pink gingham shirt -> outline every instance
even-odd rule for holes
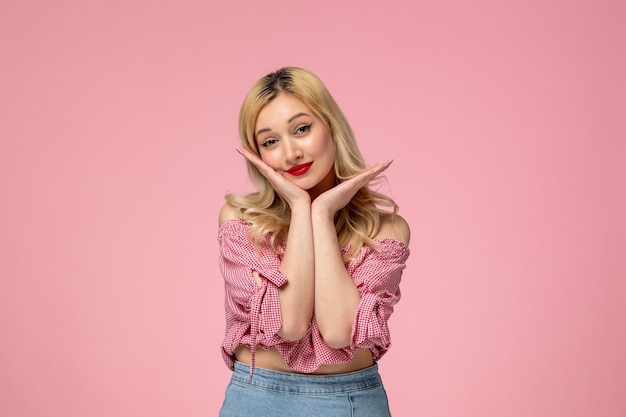
[[[277,334],[282,325],[278,289],[289,279],[279,270],[283,256],[274,252],[269,243],[269,238],[265,237],[257,248],[247,234],[249,223],[241,220],[230,220],[221,225],[218,230],[220,249],[219,265],[225,281],[225,305],[226,329],[222,349],[223,358],[230,369],[234,367],[234,352],[239,345],[244,344],[251,348],[251,375],[254,368],[254,355],[257,344],[265,349],[276,348],[289,367],[299,372],[310,373],[322,365],[349,363],[358,348],[369,348],[376,362],[390,347],[390,335],[387,322],[393,311],[393,307],[400,299],[399,283],[410,251],[405,244],[395,239],[376,240],[379,245],[377,250],[364,246],[355,258],[344,264],[359,291],[361,298],[355,315],[350,346],[340,349],[333,349],[324,342],[314,316],[305,336],[298,341],[288,341]],[[255,282],[252,271],[257,271],[262,283],[260,288]],[[282,252],[285,243],[277,240],[277,249]]]

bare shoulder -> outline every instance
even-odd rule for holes
[[[236,215],[234,207],[228,203],[225,203],[220,210],[219,215],[219,224],[220,226],[226,222],[232,220],[234,220],[238,218]]]
[[[380,228],[378,234],[374,237],[377,239],[391,238],[400,241],[407,245],[409,244],[410,238],[410,228],[405,219],[398,215],[394,215],[390,213],[382,213],[380,216]]]

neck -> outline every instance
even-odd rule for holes
[[[322,181],[315,186],[308,190],[307,190],[311,198],[311,201],[313,201],[320,195],[326,191],[332,188],[336,185],[336,179],[335,172],[333,167]]]

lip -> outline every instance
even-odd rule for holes
[[[312,164],[312,162],[308,162],[308,163],[301,164],[291,168],[286,171],[290,174],[295,176],[299,176],[305,174],[309,169]]]

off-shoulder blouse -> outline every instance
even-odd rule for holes
[[[225,308],[226,326],[222,349],[223,359],[229,368],[233,370],[235,349],[242,344],[251,347],[251,376],[254,368],[254,355],[257,345],[265,349],[276,348],[288,366],[298,372],[311,373],[322,365],[349,363],[359,347],[371,350],[374,361],[378,361],[391,346],[388,320],[400,298],[400,284],[402,272],[410,252],[408,246],[398,240],[387,238],[376,241],[378,248],[363,246],[357,256],[345,264],[346,269],[357,287],[361,297],[354,319],[350,345],[340,349],[333,349],[324,342],[314,316],[305,336],[295,342],[284,339],[277,334],[282,325],[278,289],[289,280],[280,270],[282,255],[271,248],[268,237],[263,238],[256,247],[247,232],[250,224],[241,220],[229,220],[218,228],[218,240],[220,248],[219,264],[225,283]],[[252,271],[257,272],[261,280],[261,286],[256,285]],[[277,240],[277,250],[284,251],[284,242]],[[341,251],[345,253],[350,247],[346,247]]]

